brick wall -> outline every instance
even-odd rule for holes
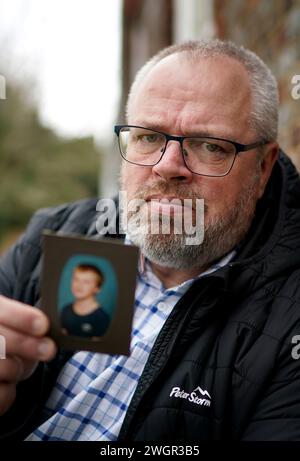
[[[172,0],[124,0],[123,7],[123,35],[122,78],[123,82],[122,89],[122,98],[120,110],[120,118],[123,118],[124,107],[128,92],[133,79],[138,69],[151,57],[158,51],[172,43]]]
[[[230,39],[253,50],[270,66],[278,81],[280,94],[280,122],[279,139],[281,145],[291,157],[300,171],[300,99],[293,99],[292,94],[293,86],[291,80],[294,75],[300,75],[300,0],[215,0],[215,15],[218,37]]]

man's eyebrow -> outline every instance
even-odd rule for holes
[[[139,122],[139,121],[132,124],[134,126],[143,127],[141,128],[146,128],[158,131],[160,131],[164,132],[164,128],[163,130],[162,125],[155,123],[149,123]]]

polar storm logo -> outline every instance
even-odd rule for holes
[[[191,392],[192,393],[188,393],[184,390],[181,390],[180,387],[173,387],[170,393],[170,397],[173,398],[178,398],[186,400],[197,405],[205,406],[210,407],[211,405],[211,397],[207,390],[203,390],[199,385],[198,387]]]

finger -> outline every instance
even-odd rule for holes
[[[53,358],[56,352],[56,346],[53,340],[48,337],[39,338],[23,334],[0,325],[0,334],[5,338],[6,344],[6,352],[7,356],[13,356],[15,355],[24,359],[39,361],[40,360],[45,361],[49,360]]]
[[[31,360],[23,359],[22,359],[18,357],[17,358],[22,361],[22,365],[24,369],[23,373],[21,377],[20,381],[28,379],[33,373],[37,367],[39,362]]]
[[[10,299],[0,295],[0,324],[4,325],[18,331],[35,336],[40,336],[45,335],[49,328],[49,321],[46,315],[37,308]]]
[[[22,378],[24,371],[24,366],[22,360],[19,359],[15,357],[9,357],[5,359],[0,361],[0,382],[7,382],[5,383],[13,382],[17,382]]]

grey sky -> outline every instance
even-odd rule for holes
[[[101,139],[111,132],[115,120],[120,89],[119,72],[120,34],[121,20],[120,16],[121,0],[0,0],[0,49],[9,70],[6,79],[13,78],[21,81],[31,75],[36,83],[35,96],[38,103],[42,120],[61,134],[75,136],[92,134]]]

